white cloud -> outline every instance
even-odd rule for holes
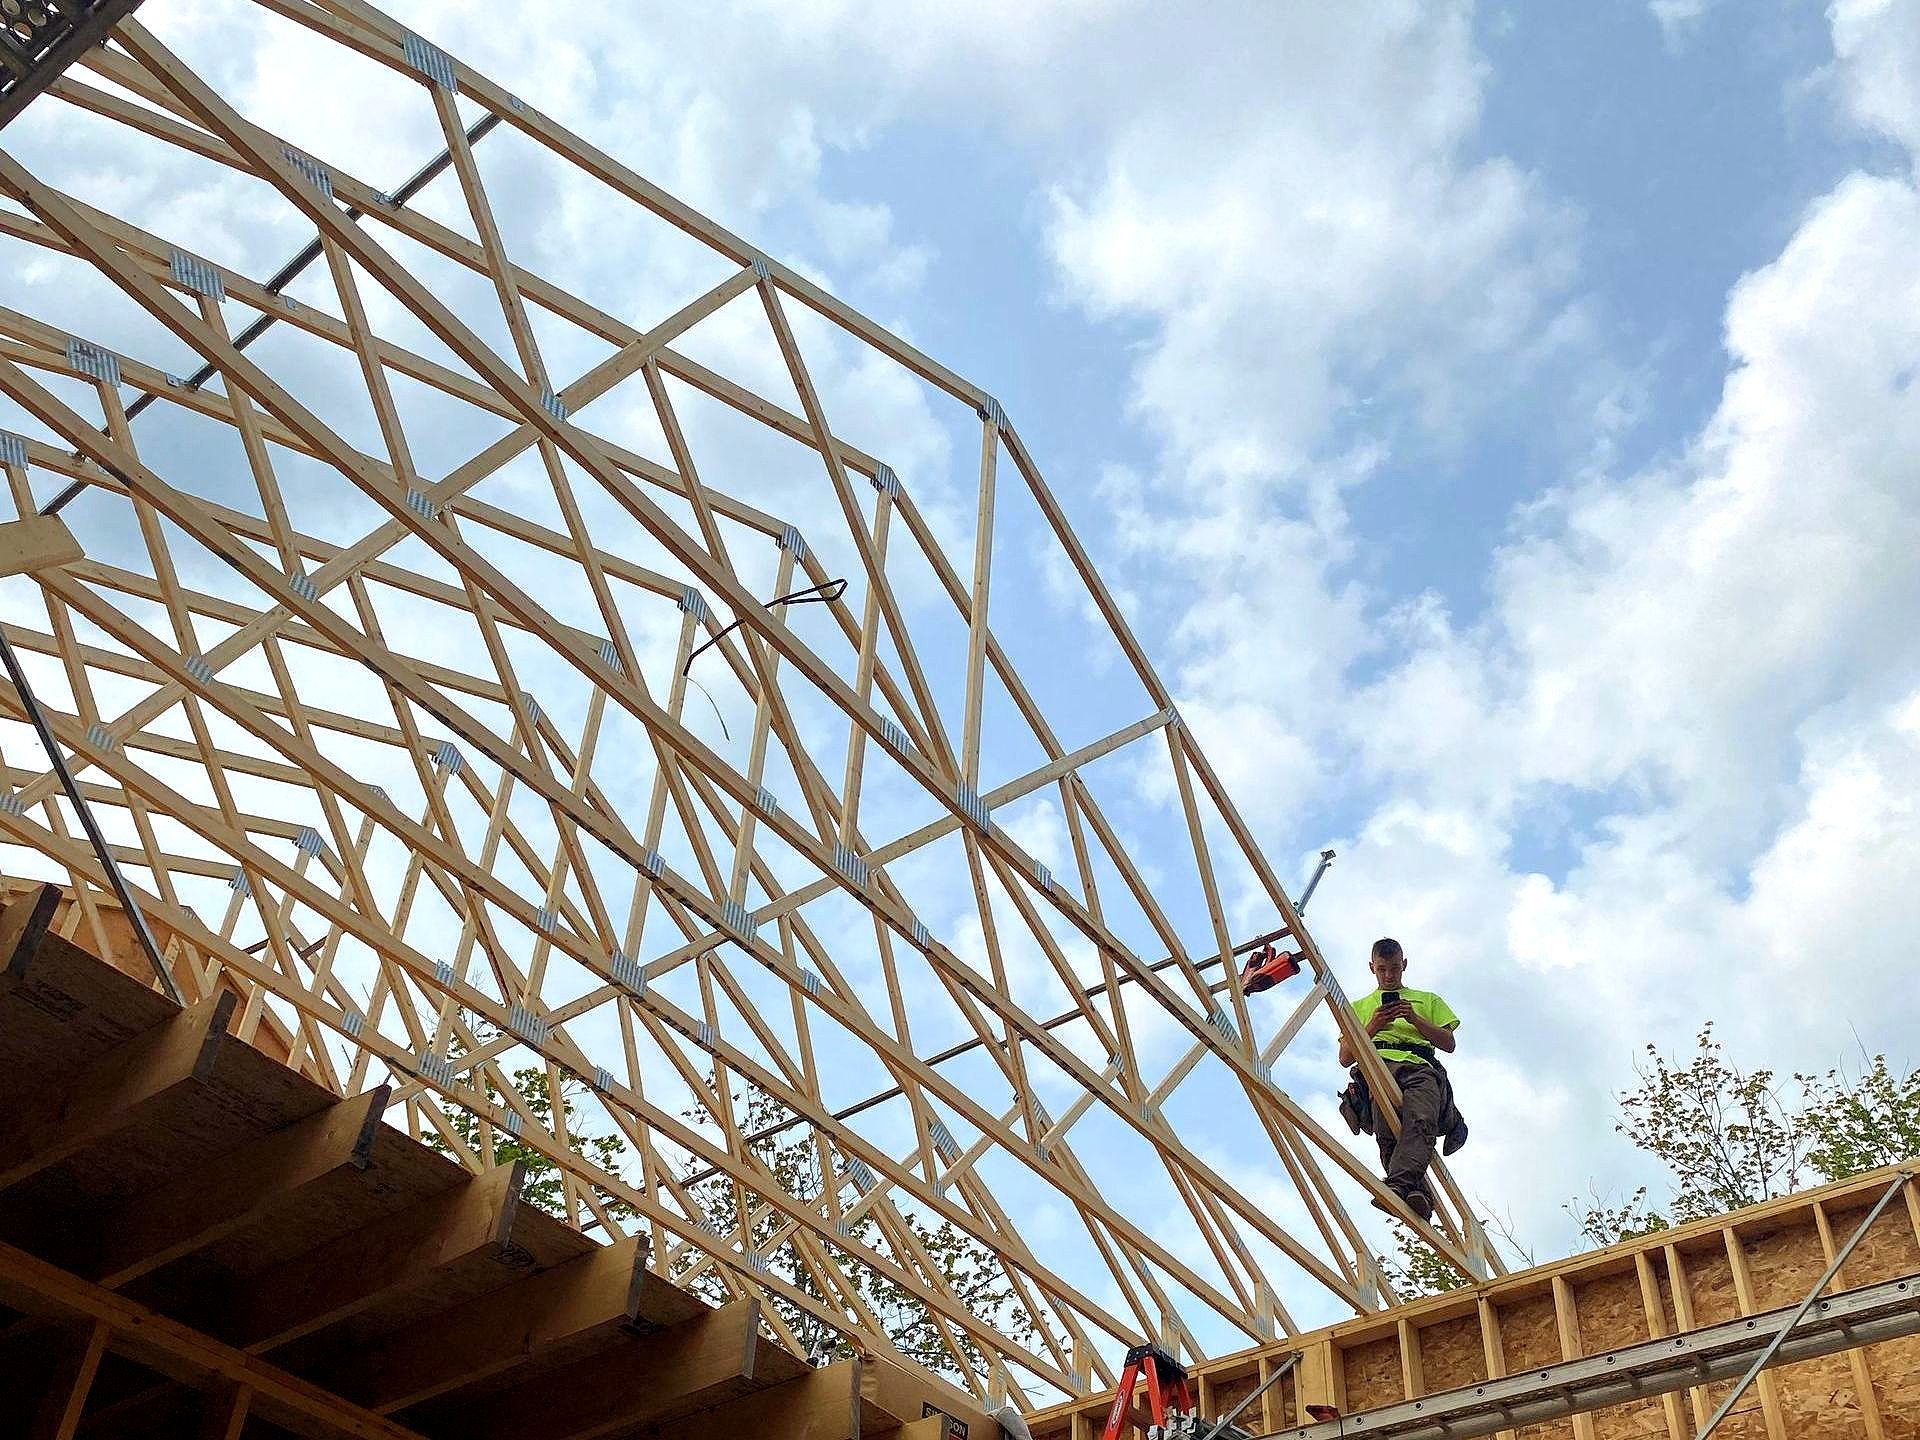
[[[1739,845],[1754,823],[1775,816],[1769,783],[1792,758],[1788,745],[1801,718],[1858,690],[1899,684],[1920,658],[1904,618],[1920,606],[1920,575],[1910,561],[1920,541],[1920,486],[1906,458],[1920,437],[1920,408],[1910,384],[1920,357],[1920,272],[1908,241],[1920,216],[1920,196],[1905,182],[1853,176],[1816,204],[1778,260],[1742,280],[1730,295],[1725,329],[1732,366],[1718,411],[1680,462],[1620,482],[1594,479],[1544,497],[1532,510],[1529,534],[1501,555],[1495,574],[1499,635],[1465,665],[1470,686],[1492,665],[1512,666],[1512,687],[1489,720],[1505,737],[1494,760],[1504,778],[1598,789],[1625,782],[1660,794],[1705,843]]]
[[[1676,48],[1688,40],[1717,0],[1648,0],[1648,8],[1659,24],[1666,42],[1670,48]]]
[[[1833,0],[1829,11],[1843,97],[1852,116],[1865,127],[1896,139],[1915,152],[1920,152],[1920,10],[1902,0]]]
[[[1682,1048],[1707,1017],[1748,1064],[1824,1069],[1862,1038],[1905,1059],[1907,1007],[1886,1005],[1904,961],[1906,900],[1920,880],[1916,712],[1920,649],[1910,618],[1920,610],[1920,481],[1910,463],[1920,431],[1920,266],[1912,247],[1920,199],[1909,179],[1852,174],[1811,206],[1778,257],[1731,288],[1724,322],[1730,368],[1717,410],[1681,456],[1624,479],[1593,475],[1545,493],[1518,516],[1518,535],[1496,560],[1490,617],[1461,633],[1432,600],[1398,612],[1412,655],[1364,693],[1353,715],[1357,746],[1397,796],[1357,838],[1342,882],[1363,908],[1501,974],[1498,988],[1463,970],[1446,980],[1498,1017],[1475,1040],[1603,1096],[1631,1079],[1625,1063],[1643,1042]],[[1896,50],[1890,7],[1837,7],[1842,80],[1863,120],[1902,137],[1914,82],[1882,59]],[[1453,844],[1453,873],[1408,868],[1405,819],[1415,800],[1445,812],[1473,814],[1496,865]],[[1558,880],[1507,856],[1533,824],[1553,825],[1571,798],[1601,818],[1567,837],[1574,858]],[[1609,1132],[1605,1104],[1578,1117],[1563,1159],[1610,1183],[1634,1162]],[[1555,1230],[1550,1195],[1516,1196],[1535,1226]],[[1446,923],[1470,902],[1478,926]],[[1382,735],[1378,716],[1403,717]]]
[[[1190,479],[1263,482],[1308,464],[1341,413],[1364,402],[1369,387],[1407,388],[1439,413],[1460,405],[1459,366],[1471,357],[1498,354],[1529,335],[1566,265],[1550,207],[1533,183],[1505,160],[1469,158],[1484,76],[1471,36],[1468,5],[1319,8],[1289,7],[1233,16],[1233,36],[1201,26],[1185,48],[1207,47],[1206,87],[1169,81],[1138,96],[1085,176],[1054,188],[1048,238],[1067,295],[1094,315],[1145,321],[1151,335],[1135,374],[1134,403]]]

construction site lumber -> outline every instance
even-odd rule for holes
[[[1904,1167],[1894,1166],[1416,1301],[1390,1311],[1193,1366],[1204,1415],[1222,1415],[1296,1350],[1302,1363],[1259,1399],[1241,1425],[1252,1432],[1315,1440],[1360,1434],[1418,1438],[1510,1434],[1583,1440],[1690,1439],[1890,1184],[1901,1188],[1842,1267],[1834,1286],[1715,1434],[1733,1440],[1884,1440],[1920,1434],[1920,1190]],[[1037,1440],[1085,1440],[1098,1436],[1107,1400],[1042,1410],[1028,1419]],[[1305,1406],[1335,1406],[1343,1420],[1315,1424]]]
[[[364,0],[259,0],[245,12],[384,133],[444,146],[392,192],[354,171],[365,152],[313,154],[226,94],[116,0],[76,4],[72,33],[0,97],[1,125],[34,94],[87,144],[9,143],[0,157],[0,241],[88,286],[32,285],[0,321],[0,434],[0,573],[38,601],[0,623],[0,723],[36,737],[0,760],[0,844],[36,878],[0,890],[0,1421],[54,1437],[459,1436],[996,1440],[1002,1400],[1029,1414],[1037,1440],[1089,1440],[1129,1345],[1254,1347],[1194,1365],[1202,1410],[1217,1416],[1271,1378],[1251,1417],[1270,1434],[1307,1425],[1310,1404],[1360,1416],[1507,1400],[1501,1426],[1578,1440],[1681,1439],[1710,1415],[1745,1337],[1801,1295],[1890,1176],[1870,1176],[1511,1276],[1444,1160],[1432,1167],[1434,1217],[1407,1223],[1463,1286],[1404,1306],[1375,1252],[1382,1177],[1289,1089],[1283,1058],[1349,1044],[1389,1126],[1398,1091],[1324,956],[999,399]],[[1920,1401],[1900,1290],[1920,1268],[1920,1206],[1910,1181],[1846,1265],[1837,1294],[1726,1424],[1741,1440],[1904,1440]],[[660,240],[695,255],[658,294],[580,294],[533,268],[525,193],[574,194],[603,248],[649,273]],[[250,223],[295,237],[292,260],[260,275],[219,216],[172,205],[109,214],[86,154],[248,195]],[[979,455],[957,504],[943,464],[870,451],[893,431],[847,394],[846,376],[882,377]],[[1299,958],[1291,1005],[1249,1007],[1229,929],[1249,903]],[[1707,1358],[1676,1391],[1579,1407],[1584,1375],[1660,1343]],[[937,1354],[907,1362],[856,1275],[926,1319]],[[935,1230],[962,1245],[1007,1305],[985,1315],[922,1241]],[[1006,582],[1018,564],[1070,596],[1045,623]],[[1236,1175],[1266,1169],[1286,1203],[1249,1195],[1216,1161],[1228,1134]],[[1124,683],[1061,688],[1067,650]],[[789,1134],[807,1178],[783,1179],[760,1146]],[[734,1195],[730,1228],[689,1187]],[[1359,1318],[1302,1333],[1303,1308]],[[1049,1215],[1044,1246],[1017,1221]]]
[[[1188,1353],[1289,1335],[1301,1297],[1360,1313],[1392,1302],[1365,1233],[1382,1178],[1282,1082],[1284,1051],[1359,1034],[1338,981],[999,398],[886,328],[367,0],[236,0],[244,26],[302,56],[289,99],[355,82],[368,127],[424,140],[409,178],[364,176],[353,136],[308,134],[133,17],[52,82],[0,163],[0,242],[83,283],[29,287],[0,310],[0,472],[18,521],[0,562],[41,605],[1,624],[0,723],[34,730],[0,765],[0,839],[69,895],[73,937],[193,1003],[232,992],[236,1035],[346,1100],[383,1081],[406,1129],[469,1126],[478,1170],[511,1138],[553,1162],[567,1224],[604,1233],[612,1210],[659,1255],[697,1254],[698,1278],[880,1356],[891,1344],[861,1284],[904,1296],[933,1326],[928,1364],[981,1404],[1034,1406],[1112,1386],[1112,1356],[1143,1335]],[[549,183],[594,197],[596,231],[663,283],[640,304],[595,274],[558,271],[527,232],[525,195]],[[292,238],[277,267],[235,247],[235,228],[100,191],[80,152],[249,194],[248,228]],[[954,528],[946,463],[893,445],[848,375],[892,386],[959,440],[972,521]],[[1464,1276],[1497,1275],[1503,1263],[1443,1162],[1421,1239]],[[1256,1204],[1179,1118],[1197,1106],[1262,1156],[1299,1205]],[[1290,1005],[1250,1007],[1233,974],[1239,952],[1283,935],[1302,958]],[[1031,1325],[977,1312],[921,1236],[956,1234]],[[774,1238],[715,1237],[687,1195],[708,1180],[758,1195]],[[618,1153],[574,1145],[564,1106],[538,1115],[514,1087],[525,1070],[577,1088],[580,1121]],[[698,1121],[652,1099],[664,1089],[735,1088],[769,1113]],[[794,1193],[759,1172],[764,1141],[817,1155],[827,1192]],[[1045,624],[1008,581],[1033,565],[1071,588]],[[1114,685],[1061,693],[1066,636]],[[1040,1193],[1071,1229],[1036,1246],[1021,1229]],[[1190,1218],[1201,1245],[1170,1244],[1156,1231],[1168,1205]],[[1138,810],[1134,778],[1152,773],[1178,805]],[[1228,931],[1238,897],[1257,897],[1254,941]],[[1360,1064],[1385,1099],[1394,1081],[1369,1049]],[[1041,1103],[1044,1076],[1066,1084],[1063,1114]],[[1043,816],[1059,853],[1028,848]],[[1135,1044],[1171,1025],[1175,1051]],[[156,1114],[177,1104],[155,1070]]]
[[[1765,1313],[1521,1373],[1284,1431],[1287,1440],[1339,1440],[1345,1436],[1380,1436],[1400,1440],[1463,1440],[1533,1423],[1583,1416],[1623,1404],[1743,1376],[1794,1314],[1796,1306],[1783,1306]],[[1920,1333],[1920,1273],[1817,1301],[1809,1318],[1794,1326],[1768,1363],[1782,1366]]]
[[[596,1242],[530,1202],[520,1162],[471,1173],[386,1122],[392,1094],[384,1084],[342,1099],[238,1035],[235,997],[223,991],[183,1008],[56,932],[56,887],[15,887],[0,920],[0,1286],[0,1431],[96,1440],[130,1437],[274,1436],[574,1440],[671,1432],[755,1440],[768,1434],[947,1440],[950,1424],[990,1438],[994,1423],[959,1392],[898,1359],[868,1354],[817,1370],[778,1343],[757,1295],[713,1307],[674,1285],[639,1236]]]

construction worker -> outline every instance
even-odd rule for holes
[[[1369,966],[1378,988],[1352,1002],[1352,1008],[1401,1091],[1398,1136],[1381,1116],[1371,1119],[1387,1184],[1411,1212],[1423,1221],[1432,1218],[1433,1206],[1426,1179],[1437,1137],[1445,1136],[1447,1155],[1455,1152],[1466,1140],[1466,1126],[1453,1103],[1451,1084],[1437,1058],[1437,1052],[1453,1053],[1459,1018],[1438,994],[1402,987],[1407,961],[1399,941],[1384,937],[1373,944]],[[1338,1049],[1342,1066],[1353,1066],[1357,1059],[1343,1035]]]

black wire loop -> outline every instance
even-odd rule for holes
[[[832,602],[844,596],[848,581],[844,578],[835,578],[773,599],[767,603],[766,608],[805,603]],[[695,659],[745,622],[738,617],[690,652],[680,674],[687,676]]]

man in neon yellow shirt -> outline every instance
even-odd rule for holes
[[[1431,1219],[1433,1207],[1426,1179],[1437,1137],[1446,1133],[1448,1154],[1465,1141],[1465,1126],[1453,1107],[1451,1088],[1435,1052],[1454,1052],[1459,1018],[1437,994],[1402,987],[1407,958],[1398,940],[1383,937],[1373,945],[1369,966],[1379,988],[1353,1001],[1351,1006],[1401,1091],[1399,1135],[1377,1114],[1374,1126],[1386,1183],[1421,1220]],[[1354,1065],[1356,1058],[1343,1036],[1338,1056],[1342,1066]]]

